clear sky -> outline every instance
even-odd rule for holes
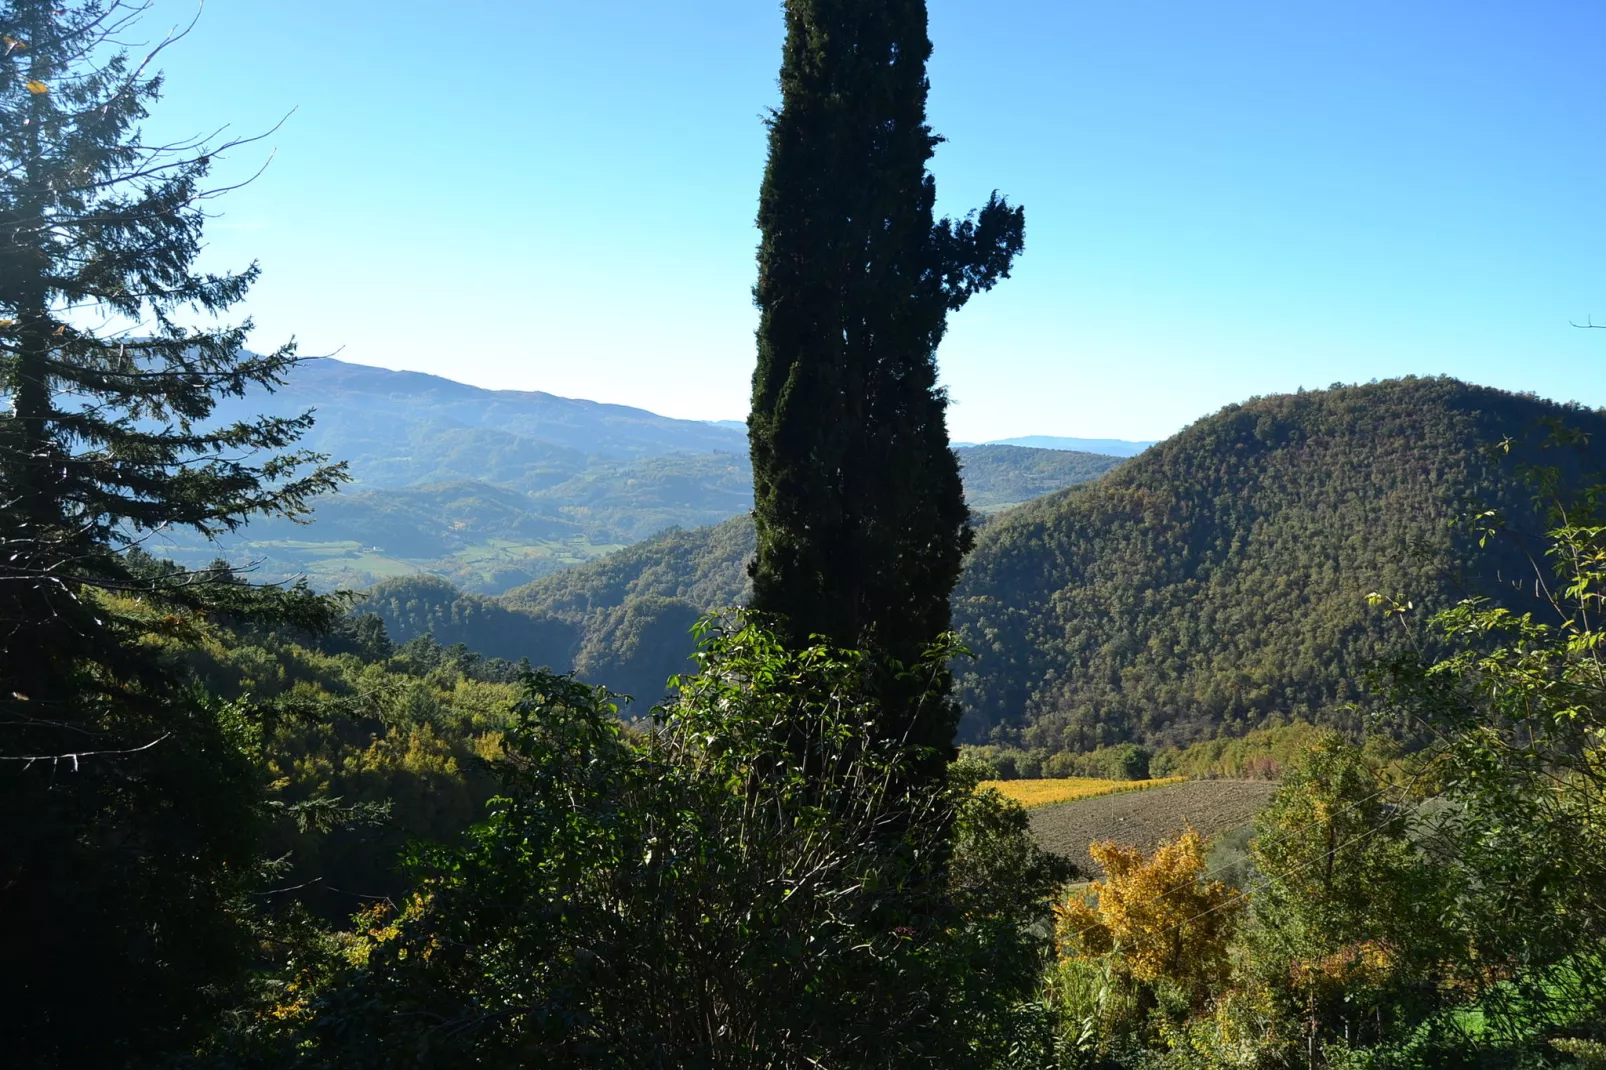
[[[1575,330],[1568,322],[1606,317],[1606,5],[1596,0],[1361,0],[1322,4],[1277,0],[931,0],[931,122],[948,140],[933,163],[943,212],[965,212],[996,187],[1027,207],[1028,245],[1014,277],[955,316],[940,356],[957,440],[1032,434],[1158,439],[1221,405],[1253,395],[1412,373],[1438,374],[1606,406],[1606,331]],[[295,334],[306,351],[473,382],[639,405],[671,416],[742,418],[753,357],[753,221],[765,150],[761,113],[774,103],[782,28],[779,0],[210,0],[193,34],[162,57],[169,90],[151,125],[160,131],[259,130],[297,109],[265,145],[235,153],[223,173],[241,175],[277,150],[262,178],[218,202],[206,263],[216,267],[260,260],[265,274],[249,303],[261,347]],[[159,0],[142,33],[156,37],[194,11],[190,0]]]

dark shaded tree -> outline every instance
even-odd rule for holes
[[[868,645],[908,664],[949,627],[949,597],[972,537],[956,458],[949,446],[935,359],[949,313],[1006,276],[1023,243],[1024,214],[995,195],[971,218],[934,221],[935,184],[926,166],[940,140],[926,123],[928,39],[925,0],[788,0],[779,110],[770,119],[770,151],[758,217],[763,234],[755,298],[761,313],[750,429],[758,536],[752,607],[784,619],[789,641],[799,645],[816,633],[844,646]],[[943,750],[950,746],[954,725],[950,704],[927,704],[914,725],[906,708],[885,730]]]
[[[180,632],[198,611],[327,625],[333,608],[304,591],[265,591],[240,582],[226,567],[187,573],[130,550],[166,526],[211,533],[233,529],[252,513],[294,514],[341,476],[316,456],[287,450],[310,423],[310,414],[220,424],[210,419],[217,398],[280,384],[297,359],[289,346],[262,357],[242,350],[250,324],[216,327],[214,317],[241,299],[257,273],[211,274],[195,271],[212,159],[229,145],[206,139],[155,145],[139,129],[162,84],[116,45],[145,4],[6,0],[0,3],[0,387],[10,408],[0,418],[0,914],[6,925],[0,1044],[19,1066],[126,1065],[182,1045],[195,1034],[247,948],[232,906],[255,861],[256,785],[246,751],[252,729],[233,711],[195,691],[147,639]],[[94,1029],[80,1026],[93,1007]]]

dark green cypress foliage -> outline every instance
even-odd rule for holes
[[[257,273],[211,274],[195,271],[216,141],[153,145],[138,129],[161,84],[116,47],[143,6],[108,0],[0,0],[0,398],[8,411],[0,412],[0,915],[5,925],[0,990],[0,1049],[19,1066],[128,1066],[193,1042],[249,948],[235,905],[255,870],[260,802],[256,774],[245,754],[253,726],[194,689],[152,640],[163,631],[177,634],[192,611],[282,612],[311,625],[332,619],[331,604],[306,592],[256,592],[221,569],[194,574],[158,566],[138,547],[165,526],[223,532],[256,512],[294,513],[342,476],[317,456],[290,450],[311,417],[213,421],[215,399],[281,383],[297,359],[289,347],[261,357],[242,350],[249,325],[219,327],[212,318],[240,300]]]
[[[926,123],[928,39],[925,0],[787,0],[781,107],[770,120],[770,152],[758,219],[763,233],[755,298],[762,313],[750,425],[759,551],[753,570],[753,608],[782,617],[794,643],[816,633],[844,646],[867,645],[908,663],[950,626],[949,597],[972,537],[956,459],[949,445],[935,356],[949,313],[1006,276],[1023,243],[1024,215],[996,196],[965,221],[934,220],[935,183],[925,168],[939,140]],[[953,710],[903,716],[885,729],[944,750],[952,743]]]

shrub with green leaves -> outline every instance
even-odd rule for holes
[[[1027,1006],[1045,948],[1031,927],[1066,870],[1031,844],[1024,815],[962,773],[937,785],[908,774],[921,749],[877,736],[882,674],[895,671],[912,685],[929,680],[935,702],[947,647],[908,668],[827,646],[791,651],[765,629],[739,617],[708,627],[698,674],[678,681],[679,698],[640,733],[626,732],[609,693],[565,677],[535,672],[505,742],[504,793],[462,847],[420,853],[418,892],[393,915],[372,915],[337,969],[306,979],[264,1016],[263,1041],[314,1066],[390,1067],[403,1060],[435,1066],[986,1066],[1032,1043],[1044,1031]]]
[[[1393,712],[1405,726],[1434,741],[1424,757],[1448,804],[1436,813],[1433,842],[1455,867],[1450,918],[1466,935],[1474,951],[1463,980],[1477,1001],[1481,1034],[1505,1043],[1524,1043],[1560,1033],[1596,1043],[1606,1036],[1606,853],[1606,631],[1599,616],[1606,601],[1606,484],[1583,484],[1571,475],[1588,464],[1588,436],[1553,423],[1550,464],[1523,468],[1551,522],[1542,546],[1531,551],[1534,609],[1521,613],[1475,597],[1431,617],[1429,627],[1449,650],[1436,658],[1414,651],[1392,662],[1386,677]],[[1527,544],[1517,527],[1492,510],[1476,519],[1482,541]],[[1380,598],[1411,634],[1410,606]]]

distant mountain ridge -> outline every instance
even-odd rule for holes
[[[468,591],[493,594],[620,548],[667,529],[709,526],[750,510],[752,491],[745,427],[672,419],[634,408],[563,398],[541,392],[484,390],[439,377],[320,359],[301,366],[279,392],[227,402],[218,418],[238,418],[260,409],[286,415],[314,407],[317,421],[303,444],[348,463],[355,482],[317,504],[311,525],[262,518],[216,547],[194,538],[158,539],[151,549],[193,564],[219,555],[255,563],[257,578],[275,580],[305,574],[320,588],[362,588],[388,578],[426,571],[444,576]],[[964,451],[967,492],[977,509],[994,511],[1099,475],[1121,459],[1075,452],[987,447]]]
[[[429,438],[444,436],[465,448],[460,466],[428,471],[433,478],[475,478],[494,483],[513,477],[540,480],[531,472],[544,466],[566,478],[584,469],[587,458],[634,459],[678,453],[746,453],[746,433],[702,421],[674,419],[632,407],[557,396],[539,391],[487,390],[426,373],[395,371],[320,357],[298,367],[285,386],[272,393],[255,392],[220,405],[219,418],[230,419],[254,412],[287,414],[315,408],[317,421],[304,440],[305,445],[351,461],[358,481],[377,486],[403,486],[425,480],[413,458],[426,428]],[[478,455],[490,469],[468,467]]]
[[[1134,441],[1114,439],[1094,439],[1038,435],[1030,435],[989,441],[983,445],[1003,445],[1054,450],[1063,450],[1094,453],[1124,457],[1135,456],[1156,443],[1149,441]]]

